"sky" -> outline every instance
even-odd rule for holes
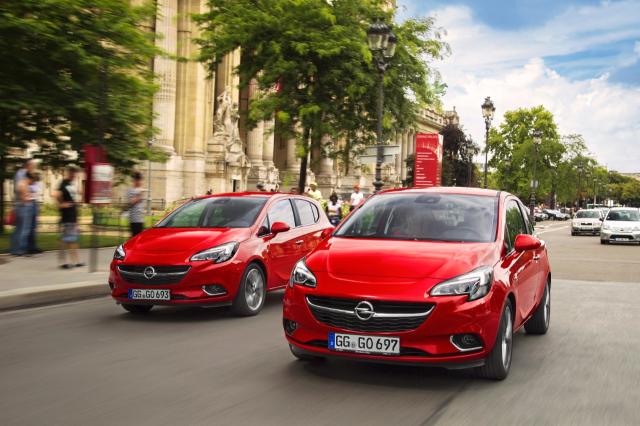
[[[503,113],[517,108],[543,105],[554,114],[561,134],[582,133],[590,150],[600,164],[621,172],[640,172],[640,0],[608,0],[604,1],[582,0],[398,0],[398,15],[401,20],[408,17],[435,16],[437,26],[446,33],[444,37],[453,52],[443,60],[431,64],[439,71],[448,87],[443,100],[446,109],[456,108],[466,131],[483,147],[484,141],[484,124],[480,106],[489,95],[497,108],[493,126],[501,124]]]

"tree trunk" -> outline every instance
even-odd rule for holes
[[[302,139],[304,156],[301,158],[298,188],[299,193],[302,194],[305,192],[305,187],[307,175],[308,160],[309,148],[309,140],[311,132],[309,128],[304,128],[303,135]]]
[[[6,169],[5,164],[5,160],[4,156],[0,156],[0,235],[5,235],[5,193],[4,189],[5,179],[5,171]]]

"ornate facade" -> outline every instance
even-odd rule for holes
[[[253,190],[260,181],[269,190],[279,186],[284,192],[297,185],[300,161],[296,154],[296,139],[282,139],[272,120],[258,123],[256,128],[247,131],[244,124],[244,114],[257,89],[253,84],[243,90],[238,89],[239,79],[233,72],[240,60],[240,52],[234,52],[222,60],[212,78],[208,80],[205,68],[197,62],[180,62],[168,57],[156,57],[153,66],[161,87],[154,99],[154,126],[160,129],[154,144],[169,155],[167,163],[151,163],[151,198],[156,202],[169,202],[205,193],[209,190],[219,192]],[[204,0],[161,0],[159,14],[152,29],[163,35],[156,40],[159,47],[171,55],[192,58],[198,51],[193,41],[197,35],[197,26],[189,18],[190,14],[202,12],[206,6]],[[371,188],[373,167],[355,167],[350,176],[340,176],[334,161],[318,152],[312,152],[309,172],[310,180],[315,180],[326,198],[332,190],[350,187],[358,182],[367,192]],[[400,155],[396,156],[394,163],[385,167],[385,186],[397,186],[406,176],[405,158],[415,150],[415,134],[421,132],[439,132],[445,124],[445,116],[428,110],[423,112],[416,127],[396,135],[392,142],[401,146]],[[326,138],[325,144],[334,143]]]

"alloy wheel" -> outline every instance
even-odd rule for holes
[[[510,365],[512,348],[513,330],[511,314],[510,308],[511,307],[507,306],[504,312],[504,320],[505,324],[503,332],[501,338],[502,360],[504,368],[508,370]]]
[[[545,325],[548,327],[550,319],[550,297],[548,284],[545,290],[544,313],[544,317]]]
[[[246,303],[250,310],[255,311],[260,308],[264,295],[264,281],[262,275],[257,268],[249,271],[246,277],[245,288],[245,297]]]

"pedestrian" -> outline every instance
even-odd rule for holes
[[[16,171],[13,181],[14,185],[14,216],[15,218],[14,231],[11,238],[11,242],[10,253],[16,255],[21,254],[21,243],[20,238],[23,231],[23,226],[25,222],[21,216],[25,211],[22,204],[21,197],[18,190],[20,182],[25,178],[27,173],[34,172],[35,167],[35,163],[33,159],[26,159],[23,164],[23,166]]]
[[[143,196],[145,191],[142,187],[143,178],[141,172],[134,172],[132,175],[132,187],[127,190],[127,198],[129,217],[131,237],[133,237],[143,231],[144,227],[144,198]]]
[[[28,254],[29,235],[31,231],[34,212],[34,200],[29,186],[34,182],[34,175],[27,171],[19,181],[15,190],[17,197],[15,208],[16,208],[16,216],[19,223],[14,230],[14,236],[16,243],[16,249],[11,253],[17,256],[22,256]]]
[[[322,200],[322,194],[317,188],[317,183],[313,182],[310,183],[310,188],[307,192],[308,196],[319,202]]]
[[[263,182],[258,182],[256,185],[257,188],[259,192],[266,192],[266,190],[265,186]]]
[[[29,188],[33,202],[31,224],[29,231],[27,245],[27,252],[30,254],[38,254],[43,252],[37,245],[37,231],[39,212],[39,203],[41,191],[41,175],[37,172],[32,172],[33,180],[29,187]]]
[[[59,267],[63,269],[70,269],[74,267],[81,267],[85,265],[80,262],[78,252],[78,241],[79,235],[78,222],[78,192],[74,182],[77,172],[76,166],[68,166],[65,172],[65,176],[60,185],[56,195],[58,200],[61,219],[61,247],[60,256],[63,263]]]
[[[337,195],[334,191],[330,196],[325,210],[329,219],[330,223],[335,226],[339,224],[342,218],[342,204],[339,200]]]
[[[351,195],[350,198],[350,211],[354,210],[363,200],[365,195],[360,192],[360,186],[356,184],[355,186],[354,184],[354,190]]]

